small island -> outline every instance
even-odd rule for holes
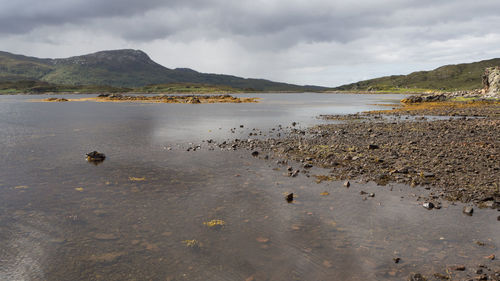
[[[96,97],[68,99],[64,98],[53,98],[53,97],[41,100],[45,102],[57,102],[80,101],[112,102],[133,102],[156,103],[175,103],[196,104],[219,103],[254,103],[258,102],[258,98],[236,97],[227,94],[219,95],[157,95],[153,96],[135,95],[109,94],[101,94]]]

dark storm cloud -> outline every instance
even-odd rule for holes
[[[103,19],[113,17],[118,17],[127,20],[130,16],[139,15],[151,10],[163,7],[168,7],[174,9],[182,5],[183,7],[186,1],[178,0],[171,0],[167,1],[157,0],[148,0],[144,1],[130,0],[48,0],[44,1],[34,0],[0,0],[0,32],[14,34],[28,32],[38,27],[49,25],[61,25],[71,23],[82,24],[97,19]],[[204,1],[191,1],[192,4],[202,6]]]
[[[201,71],[226,73],[249,77],[261,77],[295,83],[333,85],[390,74],[408,73],[415,70],[430,69],[444,64],[476,61],[500,56],[500,13],[500,0],[469,1],[465,0],[257,0],[247,1],[225,0],[0,0],[0,48],[11,52],[50,57],[60,57],[116,48],[140,48],[146,51],[160,63],[170,67],[190,67]]]
[[[1,0],[0,32],[7,34],[22,34],[44,26],[58,26],[66,24],[73,24],[81,27],[96,28],[100,31],[117,34],[129,40],[145,41],[159,39],[189,31],[199,37],[264,36],[288,36],[288,42],[317,42],[328,41],[347,42],[365,36],[370,32],[389,29],[395,26],[419,28],[412,31],[422,36],[440,36],[444,37],[455,36],[459,31],[443,34],[435,34],[424,29],[438,25],[468,21],[475,18],[497,17],[500,10],[500,1],[485,0],[481,1],[457,0],[439,1],[422,0],[418,1],[401,0],[361,1],[231,1],[203,0],[195,1],[171,0],[167,1],[155,0],[142,1],[132,0],[52,0],[48,1],[32,0]],[[471,32],[481,32],[481,27],[476,26],[467,29]]]

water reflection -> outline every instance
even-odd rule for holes
[[[480,210],[471,217],[462,215],[460,206],[446,205],[440,210],[427,211],[414,200],[420,190],[398,185],[383,187],[354,183],[347,189],[340,183],[316,183],[301,174],[295,178],[284,176],[285,170],[273,171],[275,160],[265,161],[251,156],[250,152],[207,151],[188,152],[175,145],[175,141],[190,142],[207,137],[222,138],[246,135],[251,128],[296,121],[304,125],[315,122],[313,108],[324,108],[315,101],[304,103],[312,109],[301,109],[297,94],[268,97],[277,109],[276,115],[264,102],[251,109],[225,107],[195,108],[200,112],[187,112],[187,107],[111,104],[74,103],[70,104],[0,103],[0,132],[2,139],[0,164],[0,279],[5,280],[356,280],[405,279],[410,272],[432,272],[450,264],[464,263],[498,253],[500,227],[495,212]],[[106,152],[106,161],[97,166],[87,164],[83,155],[92,150]],[[376,197],[363,200],[359,190],[376,193]],[[280,101],[295,101],[295,110]],[[291,193],[295,195],[290,205],[284,198]],[[214,228],[209,222],[224,221]],[[228,130],[238,126],[236,135]],[[402,258],[398,264],[393,261],[395,257]],[[475,241],[486,243],[480,247]]]

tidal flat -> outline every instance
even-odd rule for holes
[[[412,187],[411,182],[392,180],[381,182],[351,174],[331,180],[318,180],[320,175],[328,175],[336,167],[321,167],[312,156],[294,159],[284,155],[295,151],[280,152],[291,136],[303,136],[300,145],[307,148],[310,140],[320,136],[336,138],[346,144],[345,156],[355,153],[384,153],[375,164],[392,165],[385,153],[384,136],[386,132],[378,117],[363,126],[363,119],[349,122],[316,118],[325,114],[350,114],[387,108],[373,104],[398,105],[402,95],[384,95],[267,94],[251,96],[261,98],[259,103],[224,104],[100,103],[91,102],[65,103],[31,103],[26,96],[0,96],[0,150],[2,154],[0,176],[0,279],[9,280],[404,280],[420,276],[429,280],[480,278],[498,279],[500,235],[499,211],[491,207],[482,208],[472,200],[467,203],[439,199],[439,208],[425,209],[422,204],[434,196],[439,186],[426,185],[423,181],[432,178],[427,174],[409,174],[422,181]],[[389,119],[388,124],[401,127],[399,134],[418,139],[408,147],[408,154],[399,151],[401,161],[427,143],[434,148],[426,133],[439,124],[421,120],[412,131],[404,117]],[[467,118],[456,122],[477,126],[477,137],[483,139],[488,157],[498,157],[498,140],[493,129],[490,135],[477,122],[497,122],[493,120]],[[97,166],[87,162],[84,155],[94,150],[105,153],[106,159]],[[455,136],[455,121],[440,120],[449,126],[450,136]],[[367,142],[350,151],[348,141]],[[339,155],[340,161],[365,161],[355,154],[350,160]],[[473,216],[462,213],[465,206],[474,206]],[[493,164],[490,179],[499,180]],[[291,192],[295,195],[290,203],[284,197]],[[274,140],[273,144],[258,146]]]

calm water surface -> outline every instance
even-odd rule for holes
[[[427,211],[413,198],[426,191],[399,185],[381,186],[354,183],[348,190],[338,182],[318,184],[303,175],[293,178],[284,176],[284,167],[277,171],[275,161],[252,158],[247,151],[185,151],[189,143],[200,144],[207,139],[247,138],[254,127],[265,132],[279,125],[287,126],[294,121],[303,127],[324,122],[315,117],[320,114],[341,114],[381,108],[372,104],[395,103],[402,97],[395,95],[265,94],[259,104],[145,104],[78,102],[60,103],[36,103],[28,100],[47,96],[0,96],[0,280],[386,280],[403,280],[412,272],[441,271],[448,264],[484,262],[484,256],[492,254],[500,255],[500,223],[496,221],[497,211],[476,210],[473,217],[462,215],[460,206],[446,204],[442,210]],[[86,163],[84,154],[93,150],[103,151],[109,157],[99,166]],[[292,205],[286,202],[283,195],[292,191],[298,196]],[[205,223],[215,219],[225,221],[223,227],[209,227]],[[376,197],[363,200],[359,190],[376,193]],[[401,257],[401,263],[394,264],[393,257]],[[479,247],[477,240],[486,244]]]

